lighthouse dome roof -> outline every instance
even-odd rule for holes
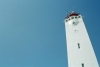
[[[68,19],[69,17],[74,16],[78,16],[80,14],[78,13],[77,13],[73,11],[71,12],[73,13],[69,13],[66,18]]]

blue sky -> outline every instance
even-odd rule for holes
[[[99,46],[100,40],[100,16],[99,18],[100,12],[100,1],[98,0],[97,1],[93,0],[92,1],[86,0],[44,0],[0,0],[0,67],[68,67],[67,57],[65,32],[65,28],[63,20],[64,20],[67,14],[67,13],[72,11],[74,6],[74,10],[82,15],[85,22],[86,27],[92,43],[93,45],[94,50],[97,57],[97,59],[100,65],[100,44]]]

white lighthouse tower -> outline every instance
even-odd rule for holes
[[[81,15],[77,13],[73,12],[69,14],[66,18],[64,22],[65,22],[66,36],[67,43],[67,47],[68,61],[68,67],[99,67],[99,65],[96,58],[93,48],[88,35],[86,28],[84,24],[84,22]]]

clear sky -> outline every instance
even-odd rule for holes
[[[97,59],[100,65],[100,15],[100,0],[58,0],[0,0],[0,67],[68,67],[67,57],[65,32],[65,28],[63,20],[64,20],[68,12],[70,12],[73,10],[73,6],[75,8],[74,10],[82,15],[85,22],[86,27],[92,43],[93,45],[94,50],[97,57]]]

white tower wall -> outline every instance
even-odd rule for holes
[[[65,27],[66,33],[67,47],[68,62],[68,67],[99,67],[95,54],[93,50],[92,45],[89,38],[86,28],[84,24],[84,22],[81,15],[77,15],[79,16],[72,16],[68,18],[65,19]]]

